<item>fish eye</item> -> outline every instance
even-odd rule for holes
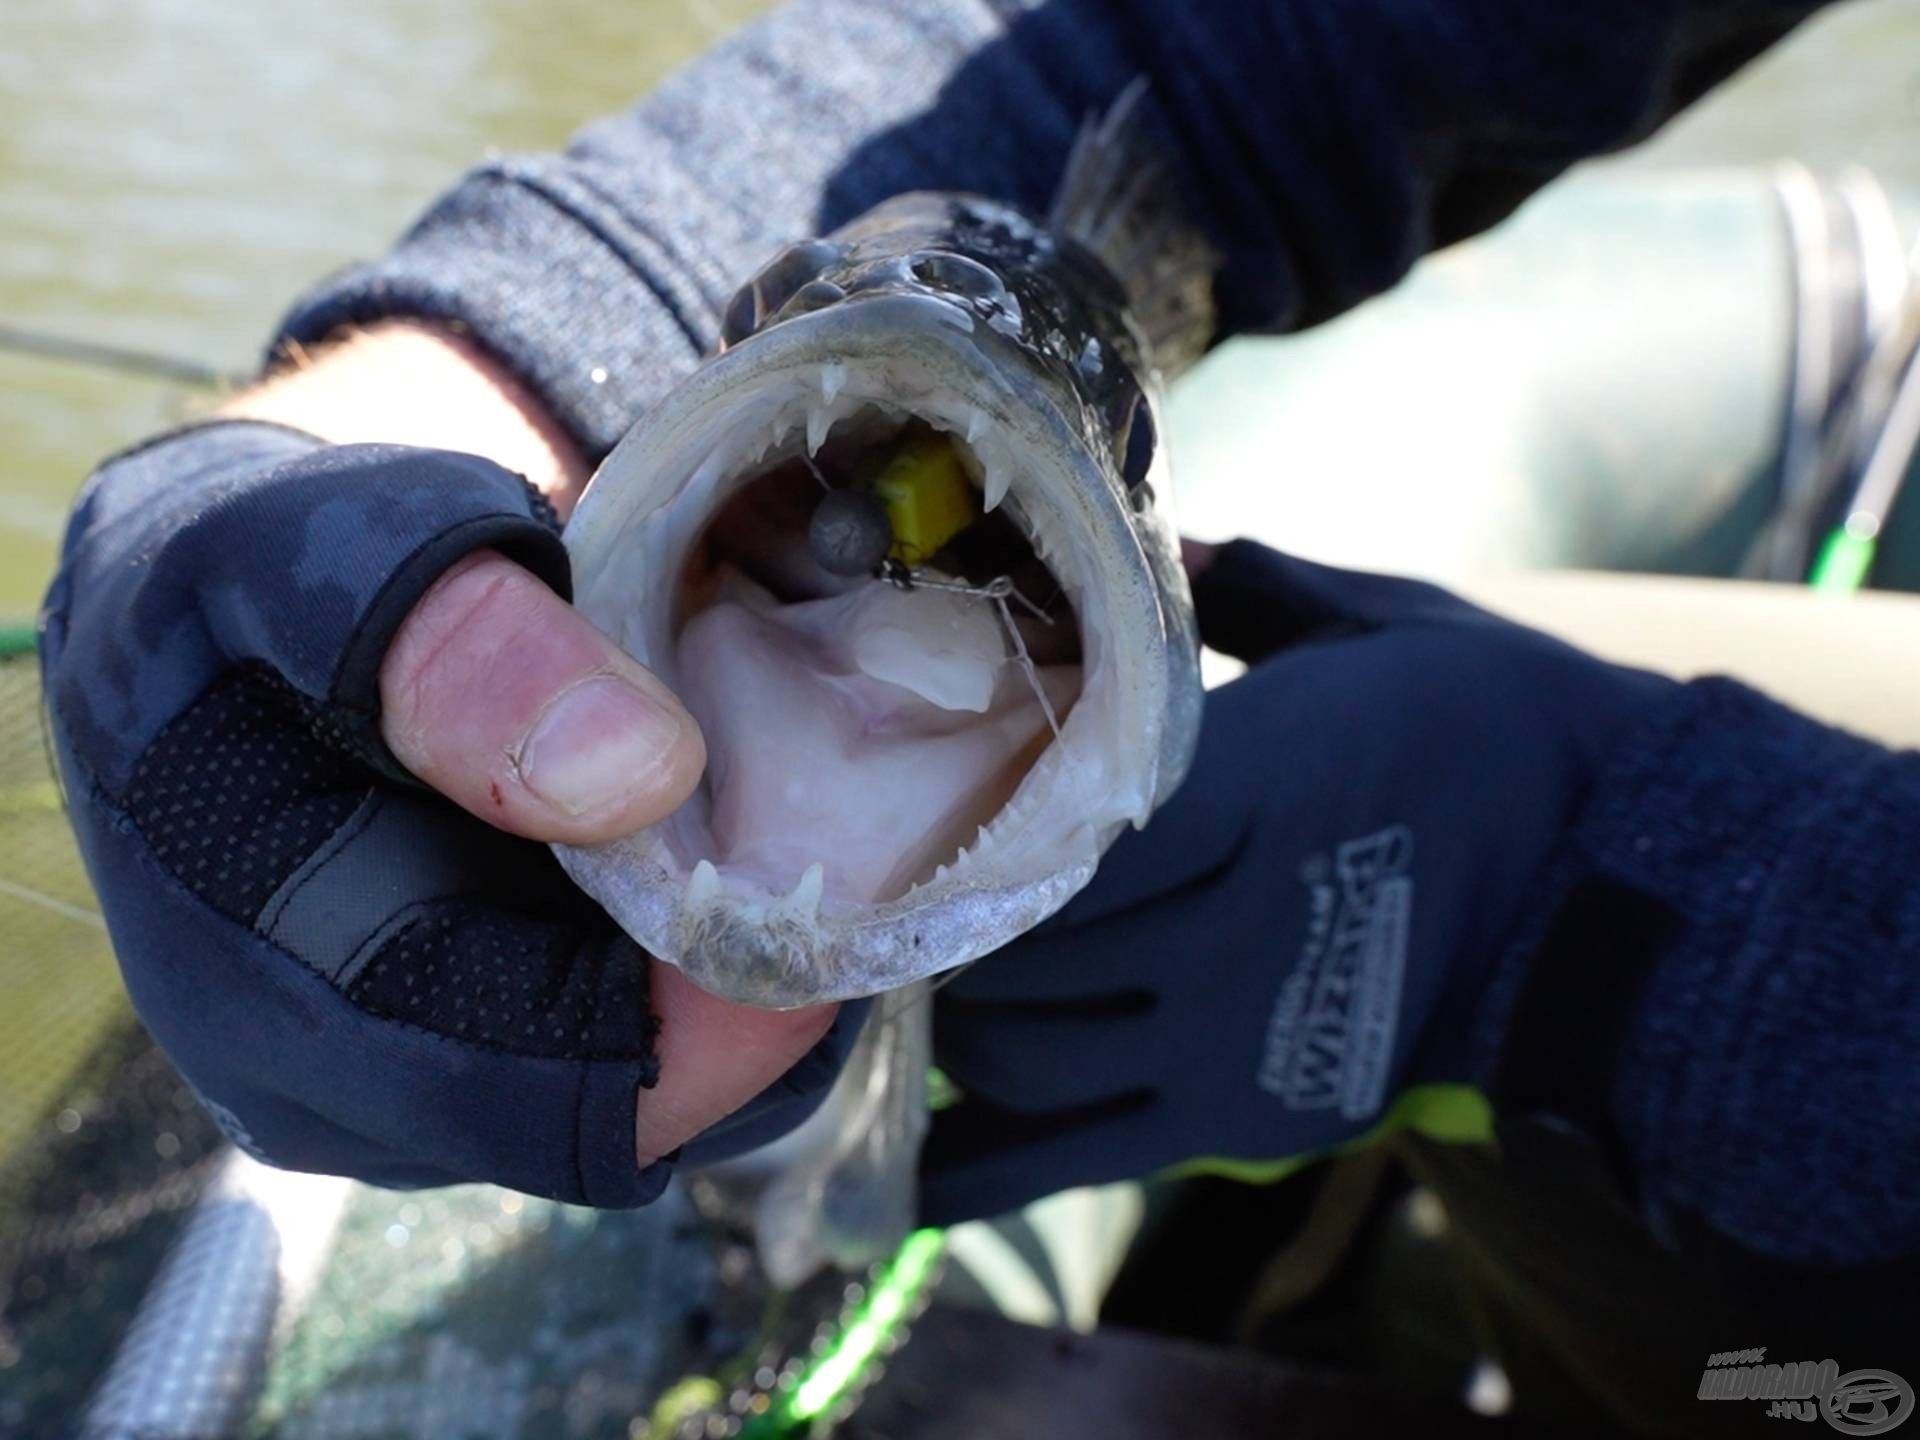
[[[736,345],[753,334],[759,325],[758,306],[752,285],[748,284],[735,292],[723,315],[720,331],[720,344],[722,349]]]
[[[825,308],[844,299],[846,292],[838,285],[828,280],[814,279],[801,286],[775,314],[775,319],[784,319]]]
[[[1004,305],[1007,293],[999,277],[989,267],[959,254],[941,251],[928,251],[916,255],[909,264],[910,272],[920,283],[969,299]]]
[[[723,316],[721,331],[722,348],[739,343],[817,284],[832,292],[830,296],[814,293],[813,302],[801,308],[812,309],[842,297],[842,291],[828,282],[818,280],[825,270],[845,258],[843,248],[827,241],[807,240],[786,247],[746,283],[732,298]]]

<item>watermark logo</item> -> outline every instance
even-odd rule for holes
[[[1413,836],[1405,826],[1395,826],[1339,845],[1331,856],[1317,855],[1304,864],[1299,875],[1309,894],[1309,920],[1300,960],[1280,989],[1270,1018],[1257,1084],[1296,1110],[1338,1109],[1346,1119],[1370,1120],[1383,1106],[1405,967],[1413,894]]]
[[[1834,1360],[1767,1363],[1762,1349],[1722,1352],[1709,1356],[1697,1393],[1702,1400],[1752,1400],[1769,1402],[1766,1417],[1810,1422],[1818,1416],[1843,1433],[1856,1436],[1881,1435],[1902,1425],[1915,1410],[1914,1388],[1892,1371],[1875,1368],[1860,1369],[1841,1374]]]
[[[1837,1430],[1856,1435],[1876,1435],[1894,1429],[1912,1414],[1915,1404],[1915,1391],[1905,1380],[1889,1371],[1877,1369],[1860,1369],[1840,1376],[1832,1392],[1823,1400],[1822,1414]]]

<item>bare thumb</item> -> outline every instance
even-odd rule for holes
[[[454,565],[418,602],[395,636],[381,667],[382,730],[389,748],[408,769],[445,796],[502,830],[539,840],[589,843],[630,833],[664,818],[688,798],[705,767],[705,748],[697,724],[666,687],[529,572],[493,551],[479,551]]]

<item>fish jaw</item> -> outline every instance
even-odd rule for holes
[[[730,874],[701,851],[711,841],[712,797],[704,791],[662,824],[603,845],[555,848],[565,868],[636,940],[711,991],[746,1003],[782,1007],[879,993],[979,958],[1052,914],[1090,880],[1102,851],[1127,823],[1141,824],[1184,773],[1198,728],[1199,689],[1191,607],[1170,523],[1114,473],[1109,446],[1068,386],[964,311],[928,296],[872,296],[786,322],[715,358],[635,427],[597,473],[567,529],[579,609],[670,684],[680,684],[673,596],[685,558],[731,487],[780,445],[816,447],[833,423],[871,408],[914,416],[965,441],[984,471],[983,491],[1004,494],[1076,605],[1088,660],[1081,697],[1000,812],[972,843],[899,896],[867,902],[834,893],[818,863],[778,877]]]

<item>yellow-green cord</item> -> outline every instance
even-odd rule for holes
[[[925,1292],[945,1245],[944,1231],[925,1227],[908,1236],[831,1346],[808,1366],[792,1389],[785,1392],[764,1415],[752,1418],[743,1428],[740,1440],[765,1440],[805,1434],[819,1418],[829,1413],[863,1376],[874,1359],[886,1349]]]

